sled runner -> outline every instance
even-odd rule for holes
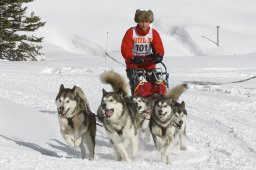
[[[133,96],[141,96],[152,99],[160,96],[165,96],[166,93],[169,87],[168,82],[169,74],[167,73],[167,69],[164,63],[162,62],[158,64],[160,64],[164,67],[162,68],[156,68],[152,70],[136,69],[134,69],[133,78],[135,86]],[[147,60],[151,59],[152,61],[152,58],[147,58]]]

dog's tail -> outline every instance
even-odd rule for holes
[[[181,84],[174,86],[168,93],[166,96],[166,97],[170,98],[175,101],[179,101],[178,100],[182,93],[186,91],[188,89],[188,85],[186,84]]]
[[[121,92],[125,95],[123,96],[128,96],[129,86],[127,82],[125,80],[121,75],[117,73],[112,70],[108,70],[110,71],[106,71],[101,74],[100,77],[101,82],[105,84],[110,84],[112,87],[114,92]]]

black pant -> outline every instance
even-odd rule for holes
[[[139,69],[128,68],[126,69],[128,80],[129,78],[129,82],[131,90],[132,95],[134,95],[135,90],[138,79],[138,75],[136,74],[136,70],[137,70]],[[156,80],[153,74],[154,69],[150,69],[152,70],[146,70],[145,78],[147,81],[148,82],[155,83],[156,81]]]
[[[134,93],[136,84],[135,69],[129,68],[126,69],[127,77],[128,77],[131,91],[132,96]]]

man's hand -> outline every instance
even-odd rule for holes
[[[134,56],[131,61],[131,63],[136,64],[143,64],[144,63],[144,59],[143,58],[138,56]]]
[[[163,58],[163,56],[159,54],[154,54],[153,57],[153,63],[157,64],[162,62]]]

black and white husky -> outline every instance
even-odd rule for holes
[[[75,86],[71,89],[63,87],[65,85],[61,85],[55,101],[57,108],[61,134],[66,141],[70,147],[75,148],[80,147],[81,151],[81,155],[84,160],[85,156],[85,150],[84,143],[87,142],[87,147],[89,151],[89,158],[90,160],[94,159],[95,138],[96,130],[96,124],[95,115],[91,111],[87,99],[82,91],[79,87]]]
[[[177,101],[180,95],[187,89],[187,85],[182,84],[172,88],[170,92],[164,97],[159,98],[155,101],[151,119],[149,125],[152,136],[156,147],[161,153],[161,160],[169,164],[170,162],[169,156],[171,150],[173,146],[176,143],[178,135],[180,138],[181,149],[186,149],[186,143],[185,128],[186,116],[187,114],[185,108],[185,103],[179,104]]]
[[[130,106],[128,95],[129,88],[128,83],[125,82],[124,78],[117,73],[113,71],[107,71],[102,73],[100,77],[101,81],[106,84],[110,84],[113,88],[113,92],[108,92],[103,89],[103,94],[100,106],[97,113],[99,117],[103,118],[103,124],[110,139],[113,145],[116,156],[118,161],[122,161],[131,162],[130,158],[127,150],[128,144],[131,144],[131,158],[134,159],[137,153],[138,147],[138,142],[137,129],[135,123],[134,112],[133,114],[135,108]]]
[[[178,138],[180,146],[180,150],[187,150],[186,137],[186,128],[187,112],[185,108],[185,102],[183,101],[180,103],[173,101],[171,105],[173,114],[174,114],[173,122],[175,127],[176,127],[175,132],[178,136]]]

